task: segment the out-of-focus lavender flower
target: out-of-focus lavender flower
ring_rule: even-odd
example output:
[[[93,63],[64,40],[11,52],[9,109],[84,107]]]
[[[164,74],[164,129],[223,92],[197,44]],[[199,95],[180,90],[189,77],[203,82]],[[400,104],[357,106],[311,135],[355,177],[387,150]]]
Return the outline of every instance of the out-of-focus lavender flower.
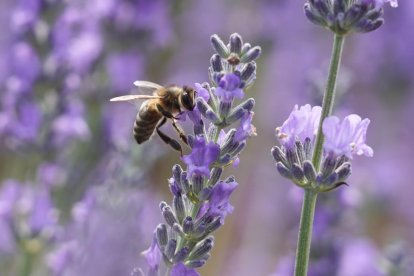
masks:
[[[37,19],[42,5],[43,5],[42,0],[21,0],[17,1],[16,5],[11,12],[11,19],[10,26],[14,32],[18,33],[22,33],[33,26]]]
[[[209,166],[218,158],[220,151],[219,146],[213,142],[208,142],[202,137],[196,137],[191,154],[187,155],[182,158],[188,167],[188,177],[192,177],[194,174],[199,175],[203,175],[209,178],[210,172]]]
[[[242,86],[241,79],[239,75],[232,73],[231,73],[224,75],[219,81],[219,86],[216,88],[215,93],[220,99],[222,101],[226,103],[233,101],[234,97],[240,99],[244,97],[244,93],[242,89],[241,90]]]
[[[152,242],[150,248],[149,248],[141,253],[145,258],[149,266],[150,271],[147,273],[150,275],[156,275],[159,269],[161,258],[161,253],[157,245],[156,233],[154,233],[153,241]]]
[[[373,244],[365,240],[357,240],[348,244],[344,250],[342,255],[338,269],[337,276],[346,276],[350,275],[357,276],[363,276],[367,275],[378,276],[383,275],[381,271],[378,268],[379,257],[379,253]]]
[[[319,122],[321,113],[321,106],[316,106],[312,107],[308,104],[299,108],[298,109],[298,105],[296,105],[286,121],[282,125],[276,129],[276,133],[277,137],[282,145],[287,148],[292,148],[297,140],[303,142],[308,138],[312,141],[315,137]]]
[[[143,235],[154,222],[154,212],[147,208],[146,201],[149,197],[138,190],[130,188],[108,185],[98,187],[92,187],[88,189],[83,200],[77,203],[72,210],[73,221],[67,226],[59,239],[55,249],[48,256],[48,264],[54,275],[120,275],[129,274],[136,264],[137,253],[144,249],[142,241],[150,238]],[[132,241],[130,237],[138,237]]]
[[[72,140],[86,140],[90,138],[90,132],[89,127],[85,120],[83,116],[84,110],[83,106],[81,102],[72,102],[66,107],[66,111],[53,120],[52,127],[53,140],[55,145],[60,146]]]
[[[133,52],[123,52],[121,53],[113,53],[107,58],[106,65],[111,84],[111,88],[116,92],[126,94],[126,92],[130,90],[130,84],[135,80],[143,75],[143,57]]]
[[[50,195],[50,189],[46,186],[40,187],[36,189],[31,183],[20,183],[14,180],[6,180],[2,185],[0,192],[0,219],[5,231],[0,248],[6,249],[9,252],[13,252],[16,245],[27,240],[36,239],[46,244],[56,235],[59,229],[57,218],[58,213],[52,202]]]
[[[59,65],[68,70],[72,70],[80,74],[86,74],[92,64],[99,56],[103,47],[103,43],[99,28],[96,21],[83,16],[82,9],[73,7],[68,7],[59,18],[55,24],[52,32],[53,44],[53,55]]]
[[[360,116],[353,114],[348,116],[347,115],[341,123],[339,118],[335,116],[332,116],[325,119],[323,123],[323,131],[325,138],[324,148],[327,152],[331,152],[338,156],[344,155],[351,159],[353,154],[364,155],[370,157],[374,156],[372,148],[365,144],[367,130],[370,120],[366,119],[362,120]]]

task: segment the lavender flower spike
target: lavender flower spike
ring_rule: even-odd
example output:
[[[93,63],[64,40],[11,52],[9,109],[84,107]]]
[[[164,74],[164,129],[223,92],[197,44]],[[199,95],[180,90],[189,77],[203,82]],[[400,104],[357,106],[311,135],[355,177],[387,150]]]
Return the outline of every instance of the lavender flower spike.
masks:
[[[312,107],[308,104],[299,108],[298,109],[298,105],[296,105],[286,121],[285,121],[281,127],[276,128],[276,135],[282,145],[286,148],[292,148],[297,140],[304,142],[306,138],[314,139],[318,126],[321,114],[321,106],[316,106]]]
[[[344,118],[344,119],[341,123],[337,116],[331,116],[325,119],[323,125],[323,131],[326,139],[324,146],[325,151],[332,152],[337,156],[345,155],[346,157],[351,158],[353,154],[364,155],[370,157],[374,156],[372,148],[365,144],[366,138],[366,133],[370,120],[366,119],[362,120],[361,117],[355,114],[352,114]]]

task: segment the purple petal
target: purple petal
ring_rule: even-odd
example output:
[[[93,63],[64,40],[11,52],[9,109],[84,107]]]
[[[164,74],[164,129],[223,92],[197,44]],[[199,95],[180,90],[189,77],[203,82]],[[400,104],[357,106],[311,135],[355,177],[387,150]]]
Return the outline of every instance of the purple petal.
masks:
[[[200,275],[196,270],[191,268],[187,268],[182,262],[175,264],[172,268],[170,274],[170,276],[198,276]]]

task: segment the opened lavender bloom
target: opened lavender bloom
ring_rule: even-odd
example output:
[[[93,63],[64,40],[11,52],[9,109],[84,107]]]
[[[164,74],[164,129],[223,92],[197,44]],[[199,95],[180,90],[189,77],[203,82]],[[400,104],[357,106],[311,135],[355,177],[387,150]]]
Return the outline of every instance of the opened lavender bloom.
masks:
[[[194,129],[194,135],[188,135],[188,143],[192,151],[181,158],[187,167],[186,171],[178,164],[173,167],[172,172],[173,176],[169,180],[170,189],[174,197],[171,206],[165,202],[160,202],[160,207],[165,223],[159,224],[154,233],[155,241],[145,253],[146,258],[149,265],[148,275],[158,275],[164,268],[168,275],[199,275],[195,269],[204,265],[209,258],[214,244],[213,232],[224,224],[225,217],[233,211],[233,207],[230,203],[230,196],[238,184],[232,176],[222,180],[221,177],[224,167],[238,162],[239,155],[246,145],[246,139],[255,134],[255,129],[252,124],[254,100],[248,99],[234,106],[235,101],[244,97],[243,89],[247,84],[251,85],[255,78],[255,72],[256,66],[254,60],[260,55],[260,47],[251,47],[249,43],[243,44],[242,39],[238,34],[231,34],[229,47],[216,35],[212,36],[212,44],[217,53],[212,57],[209,72],[211,83],[195,84],[197,95],[195,110],[184,112],[180,118],[183,122],[188,115]],[[237,129],[233,128],[226,130],[228,126],[239,123]]]
[[[275,160],[278,172],[283,176],[291,180],[300,187],[312,187],[321,192],[329,191],[345,183],[346,178],[351,174],[351,164],[347,161],[352,158],[352,154],[371,156],[373,155],[373,150],[365,144],[367,127],[369,123],[368,119],[361,120],[359,116],[354,114],[346,117],[342,123],[336,116],[331,116],[325,119],[323,123],[323,131],[326,138],[323,146],[325,150],[323,156],[322,168],[318,173],[311,161],[312,159],[312,152],[321,114],[321,107],[317,106],[313,107],[306,105],[299,108],[296,105],[288,118],[281,127],[276,128],[276,135],[282,146],[273,148],[272,153]]]
[[[363,155],[370,157],[374,156],[372,148],[365,144],[367,130],[370,120],[368,119],[361,120],[361,117],[355,114],[353,114],[344,118],[342,122],[336,116],[332,116],[325,119],[323,123],[323,131],[326,138],[324,148],[326,152],[332,152],[335,156],[340,156],[344,155],[352,160],[352,154]]]

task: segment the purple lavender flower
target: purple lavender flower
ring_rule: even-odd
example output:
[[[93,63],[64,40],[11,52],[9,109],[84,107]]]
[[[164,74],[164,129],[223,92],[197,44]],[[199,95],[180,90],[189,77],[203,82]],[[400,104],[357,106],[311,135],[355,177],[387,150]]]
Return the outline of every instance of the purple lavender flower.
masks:
[[[201,121],[201,114],[197,106],[198,105],[196,105],[193,110],[189,111],[190,110],[183,111],[183,113],[181,114],[179,119],[182,121],[186,121],[186,119],[187,115],[189,119],[196,125],[200,125]],[[197,98],[201,98],[207,102],[209,101],[210,95],[206,88],[205,88],[199,83],[195,83],[195,87],[196,93]]]
[[[353,154],[364,155],[370,157],[374,156],[372,148],[365,144],[367,130],[370,120],[368,119],[361,120],[361,117],[355,114],[347,116],[341,123],[339,118],[335,116],[331,116],[325,119],[323,123],[323,131],[326,139],[325,140],[324,147],[325,151],[334,153],[337,156],[344,155],[351,159]]]
[[[256,135],[256,130],[254,126],[252,125],[252,121],[254,113],[252,112],[247,112],[241,119],[239,128],[237,128],[235,135],[234,141],[236,142],[240,142],[253,135]]]
[[[312,107],[308,104],[299,108],[298,109],[298,105],[296,105],[286,121],[284,122],[282,126],[276,129],[276,133],[277,137],[282,145],[286,148],[292,148],[297,140],[304,142],[307,137],[313,140],[316,134],[321,113],[321,106],[316,106]]]
[[[370,3],[374,3],[376,8],[378,9],[383,7],[386,3],[389,3],[391,7],[395,8],[398,7],[398,0],[365,0],[365,2]]]
[[[229,203],[229,199],[231,195],[237,186],[238,185],[236,181],[228,182],[221,181],[215,185],[212,192],[211,196],[208,202],[204,204],[200,212],[200,215],[207,214],[213,217],[220,216],[220,224],[224,224],[225,217],[233,211],[234,207]]]
[[[218,145],[213,142],[207,143],[205,139],[202,137],[197,136],[194,141],[194,144],[192,148],[192,152],[188,155],[182,157],[182,159],[188,167],[188,176],[190,179],[192,175],[195,174],[203,175],[209,177],[210,175],[210,165],[215,161],[216,161],[220,153],[220,149]]]
[[[170,276],[198,276],[200,275],[196,270],[191,268],[187,268],[182,262],[175,264],[172,268],[170,274]]]
[[[234,73],[229,73],[220,78],[219,82],[219,86],[216,88],[215,93],[220,99],[222,101],[227,103],[232,102],[234,98],[238,98],[240,99],[244,97],[244,93],[242,89],[241,90],[242,84],[240,76]]]

